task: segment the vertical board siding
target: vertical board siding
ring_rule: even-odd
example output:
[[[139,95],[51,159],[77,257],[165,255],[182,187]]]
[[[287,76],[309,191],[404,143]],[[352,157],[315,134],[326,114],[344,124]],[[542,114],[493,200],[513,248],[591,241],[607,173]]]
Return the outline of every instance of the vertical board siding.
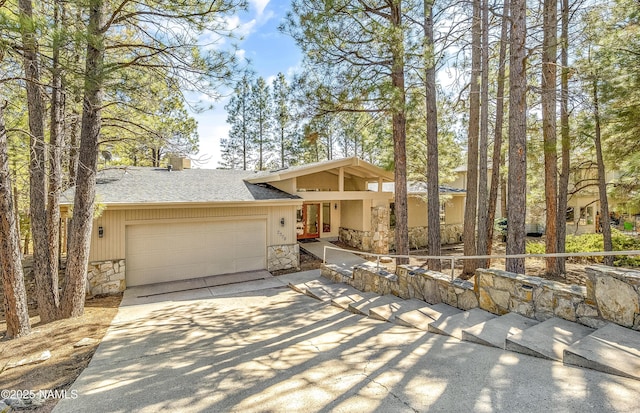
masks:
[[[111,259],[121,259],[125,257],[125,239],[124,216],[124,211],[113,211],[105,210],[100,217],[94,220],[91,239],[90,261],[99,261]],[[99,238],[98,230],[101,225],[103,228],[104,234],[103,238]],[[68,252],[72,254],[73,250]]]
[[[159,209],[105,210],[102,215],[95,220],[91,240],[90,261],[99,261],[125,258],[126,252],[126,226],[146,221],[160,224],[164,220],[175,222],[183,219],[188,220],[233,217],[261,218],[267,220],[267,242],[269,246],[292,244],[296,243],[295,226],[295,206],[255,206],[248,207],[171,208]],[[104,237],[99,239],[98,232],[99,225],[104,228]],[[279,222],[284,218],[284,226]]]
[[[296,206],[287,206],[285,207],[271,207],[267,224],[267,242],[269,246],[276,245],[282,245],[293,244],[297,242],[295,230],[296,218]],[[282,218],[284,218],[284,227],[280,223]]]

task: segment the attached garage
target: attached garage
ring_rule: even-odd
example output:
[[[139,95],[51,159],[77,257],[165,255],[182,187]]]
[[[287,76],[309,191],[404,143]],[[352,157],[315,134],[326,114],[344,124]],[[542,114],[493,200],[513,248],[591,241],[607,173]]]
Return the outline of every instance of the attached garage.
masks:
[[[100,212],[93,222],[87,279],[88,293],[94,295],[115,293],[134,286],[259,270],[274,271],[299,267],[299,249],[295,236],[296,210],[303,204],[300,197],[275,188],[267,184],[252,184],[245,180],[257,174],[249,171],[192,169],[172,170],[160,168],[122,167],[101,171],[96,178],[96,198]],[[72,189],[63,194],[67,200],[62,209],[63,216],[69,217],[74,194]]]
[[[161,282],[189,279],[214,275],[263,269],[267,267],[266,253],[267,249],[266,237],[267,229],[266,219],[235,219],[232,220],[133,225],[126,226],[126,286],[135,286]]]

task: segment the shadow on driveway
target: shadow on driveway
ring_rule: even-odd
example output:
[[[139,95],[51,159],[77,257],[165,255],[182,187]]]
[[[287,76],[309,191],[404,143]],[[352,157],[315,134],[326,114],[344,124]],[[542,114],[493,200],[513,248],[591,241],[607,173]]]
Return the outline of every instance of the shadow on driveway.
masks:
[[[222,297],[160,302],[123,307],[88,367],[73,385],[79,398],[61,400],[54,412],[150,412],[167,411],[190,412],[335,412],[471,411],[502,412],[632,411],[637,408],[640,382],[465,342],[366,318],[345,312],[284,288],[267,288]]]

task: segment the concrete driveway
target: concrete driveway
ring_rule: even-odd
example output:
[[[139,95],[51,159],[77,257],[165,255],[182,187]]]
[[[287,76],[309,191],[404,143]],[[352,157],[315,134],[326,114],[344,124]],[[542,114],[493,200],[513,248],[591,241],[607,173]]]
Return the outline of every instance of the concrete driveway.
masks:
[[[59,413],[80,412],[410,412],[422,411],[463,412],[631,412],[640,410],[640,382],[496,349],[353,315],[292,291],[285,286],[296,274],[218,287],[201,287],[176,293],[155,295],[131,289],[126,292],[119,312],[91,362],[72,387],[79,397],[61,400],[54,411]]]

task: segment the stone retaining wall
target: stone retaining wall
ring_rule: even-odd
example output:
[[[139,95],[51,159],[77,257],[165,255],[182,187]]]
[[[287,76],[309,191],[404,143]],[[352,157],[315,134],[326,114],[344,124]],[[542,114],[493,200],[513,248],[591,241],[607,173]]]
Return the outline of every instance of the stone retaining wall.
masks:
[[[477,280],[476,285],[481,308],[497,314],[503,314],[507,312],[514,312],[543,321],[554,316],[586,325],[593,328],[599,328],[607,322],[611,322],[640,331],[640,272],[635,270],[622,269],[599,265],[594,265],[586,268],[587,278],[586,287],[549,281],[536,277],[519,275],[497,270],[478,270],[476,274]]]
[[[529,318],[533,318],[542,321],[553,317],[557,317],[586,325],[593,328],[599,328],[606,322],[599,317],[597,307],[585,299],[587,295],[587,288],[582,286],[565,284],[546,280],[538,277],[521,275],[493,269],[478,269],[476,273],[476,291],[478,295],[480,308],[498,315],[514,312]]]
[[[632,329],[640,331],[640,271],[609,267],[602,265],[594,265],[586,269],[588,278],[587,287],[586,302],[591,304],[597,308],[601,318]]]
[[[270,271],[284,270],[293,268],[300,269],[300,261],[299,244],[295,244],[271,246],[267,247],[267,270]]]
[[[466,310],[478,307],[478,302],[474,289],[474,285],[472,281],[458,279],[458,278],[451,280],[450,276],[443,273],[413,266],[404,265],[398,267],[396,270],[401,280],[407,280],[408,290],[408,298],[417,298],[432,304],[444,303],[461,309]]]
[[[98,261],[89,263],[87,274],[87,295],[89,296],[118,294],[124,291],[126,287],[125,278],[125,272],[126,268],[124,259],[118,259],[116,260]]]
[[[344,282],[362,291],[396,295],[405,299],[416,298],[431,304],[444,303],[465,310],[477,307],[498,315],[514,312],[541,321],[554,317],[558,317],[594,328],[599,328],[610,322],[640,331],[640,271],[614,268],[601,265],[586,267],[588,279],[586,286],[568,285],[532,276],[521,275],[494,269],[478,269],[474,278],[468,281],[452,279],[446,274],[412,266],[397,266],[395,275],[383,269],[364,265],[355,267],[352,273],[336,266],[322,265],[322,275],[337,282]]]
[[[456,279],[452,282],[449,277],[441,273],[410,266],[399,266],[395,275],[382,268],[378,269],[367,265],[356,266],[349,277],[349,272],[332,265],[322,265],[322,276],[337,282],[344,282],[362,291],[373,292],[383,295],[390,294],[406,299],[415,298],[423,300],[431,304],[445,303],[466,310],[477,307],[478,301],[474,292],[473,282]]]

